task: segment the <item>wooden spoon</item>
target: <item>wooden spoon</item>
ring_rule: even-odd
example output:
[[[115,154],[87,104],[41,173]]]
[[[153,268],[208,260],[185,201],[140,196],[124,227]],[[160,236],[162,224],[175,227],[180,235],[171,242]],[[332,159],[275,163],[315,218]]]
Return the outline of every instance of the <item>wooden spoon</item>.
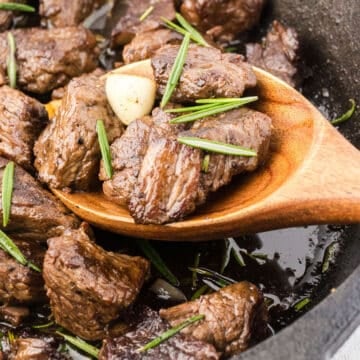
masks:
[[[115,204],[101,193],[78,193],[70,194],[57,190],[53,190],[57,197],[69,208],[81,218],[101,228],[132,237],[172,241],[179,240],[197,241],[215,239],[285,227],[329,223],[344,224],[360,222],[360,152],[347,141],[321,114],[316,108],[299,93],[282,81],[265,71],[254,68],[258,79],[257,93],[260,99],[257,109],[269,115],[273,120],[274,131],[271,156],[266,166],[252,174],[234,179],[232,184],[210,197],[206,203],[193,214],[183,221],[166,225],[141,225],[135,224],[127,209]],[[148,71],[131,66],[130,73],[152,76]]]

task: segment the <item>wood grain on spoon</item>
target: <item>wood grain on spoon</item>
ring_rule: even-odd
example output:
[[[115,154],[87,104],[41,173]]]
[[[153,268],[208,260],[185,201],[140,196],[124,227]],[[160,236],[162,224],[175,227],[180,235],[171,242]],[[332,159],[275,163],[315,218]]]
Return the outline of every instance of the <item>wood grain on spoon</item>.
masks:
[[[192,215],[181,222],[164,225],[136,225],[126,208],[117,205],[100,193],[80,193],[70,194],[53,190],[63,203],[83,219],[97,226],[117,233],[134,237],[172,241],[177,240],[187,240],[194,241],[207,240],[292,226],[332,223],[343,224],[360,222],[360,152],[347,141],[320,113],[314,106],[295,90],[267,72],[254,68],[258,79],[257,95],[261,98],[256,109],[267,114],[273,119],[274,133],[272,140],[271,156],[266,166],[252,174],[235,178],[231,184],[209,198],[207,202]],[[146,76],[152,75],[145,71]]]

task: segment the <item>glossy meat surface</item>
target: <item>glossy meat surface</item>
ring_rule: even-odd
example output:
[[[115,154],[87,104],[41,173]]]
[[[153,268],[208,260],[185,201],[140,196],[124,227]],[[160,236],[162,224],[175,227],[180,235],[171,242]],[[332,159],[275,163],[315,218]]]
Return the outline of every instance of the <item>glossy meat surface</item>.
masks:
[[[4,229],[1,221],[0,228],[10,236],[27,240],[40,241],[46,241],[49,237],[58,236],[66,229],[79,227],[79,220],[67,210],[58,199],[57,199],[48,191],[41,187],[40,183],[19,166],[15,166],[15,172],[11,211],[10,220],[8,226]],[[0,157],[0,178],[2,178],[4,169],[9,160]],[[0,217],[2,217],[2,209],[0,209]]]
[[[45,256],[43,274],[51,307],[56,323],[62,326],[73,333],[87,340],[97,340],[105,337],[108,324],[119,317],[135,300],[149,272],[149,262],[141,257],[132,257],[125,255],[107,252],[93,242],[87,226],[83,224],[79,230],[72,230],[65,232],[63,236],[48,240],[49,248]]]
[[[100,353],[99,360],[122,360],[126,359],[139,360],[149,360],[153,359],[170,360],[215,360],[220,358],[213,346],[187,336],[178,334],[153,349],[143,353],[136,352],[138,349],[170,328],[168,323],[160,318],[157,312],[146,308],[137,316],[142,320],[133,330],[121,337],[115,338],[109,338],[105,339]]]
[[[251,28],[258,23],[265,1],[266,0],[182,0],[181,12],[186,19],[197,28],[211,37],[216,41],[228,41],[234,39],[236,35]]]
[[[96,38],[90,31],[82,27],[69,27],[67,28],[41,29],[40,28],[18,29],[11,31],[15,39],[16,45],[16,61],[18,69],[17,80],[17,84],[21,89],[38,94],[44,94],[58,87],[64,86],[72,78],[95,69],[97,65],[97,59],[98,53],[96,49]],[[8,52],[9,47],[8,42],[7,33],[1,33],[0,36],[0,84],[7,83],[6,75]]]
[[[206,98],[225,97],[240,97],[243,93],[245,89],[256,86],[256,77],[249,64],[245,63],[241,55],[224,53],[217,49],[213,48],[203,47],[196,45],[190,45],[180,80],[170,100],[181,103],[198,99]],[[158,87],[157,91],[160,98],[163,95],[174,63],[179,50],[179,45],[167,45],[159,49],[152,58],[152,66],[154,70],[155,77]]]
[[[29,170],[33,170],[33,148],[35,141],[48,122],[48,116],[45,108],[41,103],[17,90],[4,85],[0,87],[0,117],[2,120],[0,123],[0,155],[14,161],[18,164]]]
[[[246,51],[247,61],[252,64],[272,73],[288,83],[292,86],[295,86],[297,81],[297,65],[299,45],[297,32],[292,28],[287,28],[278,22],[274,21],[271,28],[263,40],[262,44],[247,44]]]
[[[213,344],[217,350],[222,352],[226,355],[231,355],[246,350],[250,343],[251,338],[256,331],[260,331],[266,326],[267,316],[262,294],[256,286],[247,282],[241,282],[236,284],[230,285],[214,293],[208,295],[202,296],[197,300],[189,302],[170,308],[160,310],[160,316],[167,321],[174,327],[189,318],[198,314],[202,314],[206,317],[199,322],[191,325],[181,332],[203,341]]]
[[[98,173],[101,155],[96,128],[97,120],[101,119],[104,123],[108,139],[110,143],[122,134],[123,128],[120,122],[113,112],[106,98],[103,80],[100,79],[102,71],[96,71],[72,80],[66,88],[61,104],[55,116],[37,141],[34,150],[36,158],[35,166],[39,173],[39,179],[53,188],[79,190],[88,190],[94,188],[98,185]]]

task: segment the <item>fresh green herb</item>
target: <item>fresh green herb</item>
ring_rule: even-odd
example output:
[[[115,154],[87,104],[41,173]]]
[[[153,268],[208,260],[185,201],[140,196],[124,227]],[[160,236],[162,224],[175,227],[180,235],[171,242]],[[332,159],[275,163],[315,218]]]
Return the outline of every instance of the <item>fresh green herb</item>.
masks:
[[[190,41],[190,35],[188,32],[185,36],[181,45],[173,66],[167,83],[161,103],[161,108],[165,107],[165,106],[169,101],[177,85],[183,70],[183,67],[185,63],[188,49]]]
[[[10,218],[13,189],[14,177],[14,171],[15,165],[13,161],[10,161],[6,166],[3,173],[2,184],[2,199],[3,221],[3,227],[7,226]]]
[[[201,34],[181,15],[182,14],[176,13],[176,18],[179,23],[184,29],[190,33],[191,39],[192,39],[197,43],[200,45],[207,47],[211,46],[205,41],[205,40]]]
[[[212,99],[212,103],[210,98],[205,105],[212,105],[212,106],[201,108],[197,110],[190,114],[186,114],[175,118],[170,121],[170,123],[174,124],[192,122],[199,119],[211,116],[228,111],[235,109],[244,105],[258,100],[258,97],[247,97],[235,100],[230,99],[226,102],[222,99]]]
[[[211,289],[216,292],[217,291],[226,286],[227,286],[227,284],[221,281],[209,278],[203,278],[202,280],[204,284],[208,286]]]
[[[239,265],[242,267],[246,266],[245,262],[241,254],[242,250],[237,244],[234,238],[229,238],[225,240],[225,251],[221,268],[220,272],[221,274],[224,272],[230,261],[231,255],[232,254]]]
[[[56,331],[56,335],[57,334],[61,336],[69,343],[73,345],[79,349],[83,351],[89,355],[97,359],[99,355],[99,349],[89,344],[83,340],[79,338],[64,334],[60,331]]]
[[[142,347],[137,350],[139,352],[144,352],[156,347],[165,341],[179,333],[182,330],[192,324],[201,320],[205,318],[205,316],[203,315],[197,315],[188,319],[177,326],[170,329],[159,336]]]
[[[354,113],[356,109],[356,103],[354,99],[350,99],[349,101],[351,105],[350,109],[345,113],[341,116],[331,121],[331,122],[333,125],[337,125],[350,119]]]
[[[31,12],[35,12],[35,8],[31,6],[24,4],[17,3],[11,2],[6,2],[4,3],[0,3],[0,10],[15,11]]]
[[[179,286],[180,282],[167,266],[157,252],[151,245],[148,240],[136,240],[136,244],[155,267],[171,284],[175,286]]]
[[[307,305],[311,302],[310,298],[305,298],[301,300],[294,304],[294,307],[295,311],[299,312],[300,311]]]
[[[4,232],[0,230],[0,248],[9,254],[14,258],[21,264],[25,266],[27,266],[38,272],[42,271],[34,264],[28,261],[17,246]]]
[[[214,279],[218,282],[223,286],[227,286],[228,285],[233,284],[236,282],[234,280],[221,274],[209,269],[203,267],[195,268],[189,267],[189,269],[191,272],[195,272],[200,275],[211,277],[209,278]]]
[[[139,19],[141,22],[145,20],[153,11],[154,10],[154,6],[150,6],[141,16]]]
[[[255,96],[250,96],[252,97],[234,98],[215,98],[203,99],[199,99],[195,101],[198,104],[224,104],[235,103],[239,103],[242,105],[257,101],[259,97]]]
[[[37,325],[33,325],[32,328],[35,329],[45,329],[50,327],[54,325],[55,324],[52,320],[51,322],[45,324]]]
[[[14,342],[16,338],[14,334],[10,329],[7,334],[8,339],[10,344],[14,343]]]
[[[239,156],[254,157],[258,155],[256,151],[239,146],[220,142],[194,137],[177,137],[177,141],[181,143],[192,147],[197,148],[211,152],[227,155]]]
[[[204,173],[208,173],[209,170],[210,156],[208,153],[204,158],[202,164],[202,170]]]
[[[108,177],[112,179],[113,172],[111,160],[111,155],[110,148],[105,128],[103,120],[97,120],[96,129],[98,135],[98,139],[99,143],[105,170]]]
[[[337,250],[338,245],[336,242],[332,242],[326,249],[324,255],[322,266],[322,273],[324,273],[328,271],[330,267],[330,263],[334,260],[335,254]]]
[[[166,113],[182,113],[193,112],[202,110],[206,110],[214,107],[214,104],[206,104],[204,105],[198,105],[194,106],[177,108],[169,109],[165,110]]]
[[[15,39],[12,33],[8,31],[8,37],[7,35],[9,48],[7,62],[7,74],[9,79],[9,83],[10,87],[15,88],[16,88],[17,76],[16,52],[16,44]]]
[[[199,298],[210,288],[206,285],[204,285],[201,287],[192,295],[191,300],[195,300]]]
[[[194,264],[194,268],[198,268],[199,266],[200,261],[201,253],[197,253],[195,257]],[[192,274],[192,284],[193,288],[195,288],[197,284],[198,279],[197,274],[198,273],[194,272]]]

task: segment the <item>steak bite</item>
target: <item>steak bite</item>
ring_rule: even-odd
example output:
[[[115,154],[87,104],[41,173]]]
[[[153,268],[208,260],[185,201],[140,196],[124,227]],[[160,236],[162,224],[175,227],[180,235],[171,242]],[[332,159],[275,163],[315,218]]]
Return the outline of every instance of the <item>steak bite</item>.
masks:
[[[176,360],[180,359],[187,360],[215,360],[219,359],[219,355],[213,346],[204,342],[181,334],[177,334],[154,348],[143,353],[139,353],[137,350],[170,328],[169,324],[165,321],[161,319],[158,313],[148,308],[144,308],[138,316],[141,320],[132,331],[120,337],[114,338],[108,338],[103,341],[103,345],[99,355],[99,360],[119,360],[123,359],[142,360],[160,359],[163,360]]]
[[[80,229],[66,231],[62,236],[48,240],[49,248],[45,256],[43,274],[51,307],[56,323],[62,326],[73,333],[87,340],[97,340],[105,337],[108,325],[113,320],[117,319],[135,300],[149,271],[149,262],[141,257],[132,257],[105,251],[94,243],[85,224]]]
[[[201,0],[182,0],[181,13],[187,20],[201,31],[205,33],[216,41],[229,41],[235,38],[236,35],[250,29],[258,23],[265,1],[266,0],[209,0],[205,1]]]
[[[0,250],[0,301],[4,304],[32,304],[46,302],[46,296],[44,286],[44,282],[41,273],[33,270],[28,267],[21,264],[11,256],[2,250]],[[45,250],[42,246],[35,242],[20,240],[13,238],[12,239],[26,258],[29,261],[41,268],[45,254]]]
[[[110,143],[122,134],[123,128],[107,101],[103,81],[100,77],[103,71],[96,71],[72,80],[66,88],[61,104],[55,116],[36,142],[34,152],[36,157],[35,166],[39,173],[39,179],[51,187],[62,189],[67,188],[86,191],[98,186],[98,173],[101,155],[96,128],[96,124],[99,119],[104,121],[108,139]]]
[[[160,310],[160,316],[171,324],[171,326],[176,326],[191,317],[200,314],[205,315],[204,319],[185,328],[181,333],[212,344],[225,355],[229,356],[247,349],[254,334],[265,329],[267,320],[267,313],[262,293],[255,285],[247,282],[242,282],[225,287],[217,292],[208,295],[202,296],[199,299],[166,309]]]
[[[242,56],[237,54],[222,53],[220,50],[208,47],[203,47],[196,45],[190,45],[180,79],[171,99],[172,101],[181,103],[188,102],[192,102],[198,99],[220,97],[240,97],[243,93],[245,89],[256,86],[256,77],[250,65],[244,62]],[[166,45],[159,49],[155,54],[151,60],[156,82],[158,86],[158,96],[162,98],[174,63],[179,50],[179,45]]]
[[[17,84],[21,89],[38,94],[44,94],[58,87],[66,85],[70,79],[95,69],[97,65],[98,52],[96,46],[96,38],[90,31],[82,27],[70,27],[66,28],[41,29],[39,28],[23,29],[17,29],[10,32],[14,35],[16,44],[16,60],[18,71]],[[1,85],[6,82],[6,73],[9,48],[8,44],[7,33],[2,33],[0,36],[0,59]]]
[[[40,6],[39,10],[41,17],[45,19],[48,24],[52,27],[62,27],[75,26],[80,24],[96,9],[106,2],[106,0],[78,0],[74,1],[62,0],[40,0]]]
[[[156,51],[167,44],[177,44],[181,43],[182,39],[182,35],[178,33],[168,29],[164,29],[160,28],[155,30],[139,33],[135,36],[131,42],[124,47],[123,54],[123,59],[125,64],[143,60],[150,58],[154,55]]]
[[[10,221],[5,230],[0,222],[0,228],[4,230],[10,236],[27,240],[44,241],[51,237],[60,235],[65,229],[78,227],[79,223],[78,219],[71,214],[51,193],[41,187],[41,185],[29,174],[19,166],[15,166],[15,170]],[[0,157],[0,178],[3,178],[3,172],[8,160]],[[2,217],[2,209],[0,209],[0,217]]]
[[[292,86],[296,85],[297,65],[299,45],[297,32],[292,28],[287,28],[278,22],[274,21],[271,28],[262,42],[262,44],[246,44],[246,56],[248,62],[265,70],[281,78]]]
[[[41,103],[17,90],[11,88],[3,85],[0,89],[0,116],[2,120],[0,123],[0,155],[14,161],[28,170],[33,170],[33,146],[40,133],[46,125],[48,120],[48,116],[45,108]]]
[[[173,0],[152,0],[130,1],[126,0],[126,8],[125,15],[121,17],[119,21],[115,26],[112,32],[112,46],[114,47],[127,44],[134,38],[136,34],[157,29],[161,26],[162,22],[161,18],[163,17],[173,21],[175,17],[175,9]],[[141,21],[140,18],[152,5],[153,9],[149,15],[145,19]]]
[[[0,306],[0,319],[5,321],[16,327],[22,324],[25,319],[30,316],[30,310],[26,307],[18,306],[14,306],[2,305],[4,306]]]

